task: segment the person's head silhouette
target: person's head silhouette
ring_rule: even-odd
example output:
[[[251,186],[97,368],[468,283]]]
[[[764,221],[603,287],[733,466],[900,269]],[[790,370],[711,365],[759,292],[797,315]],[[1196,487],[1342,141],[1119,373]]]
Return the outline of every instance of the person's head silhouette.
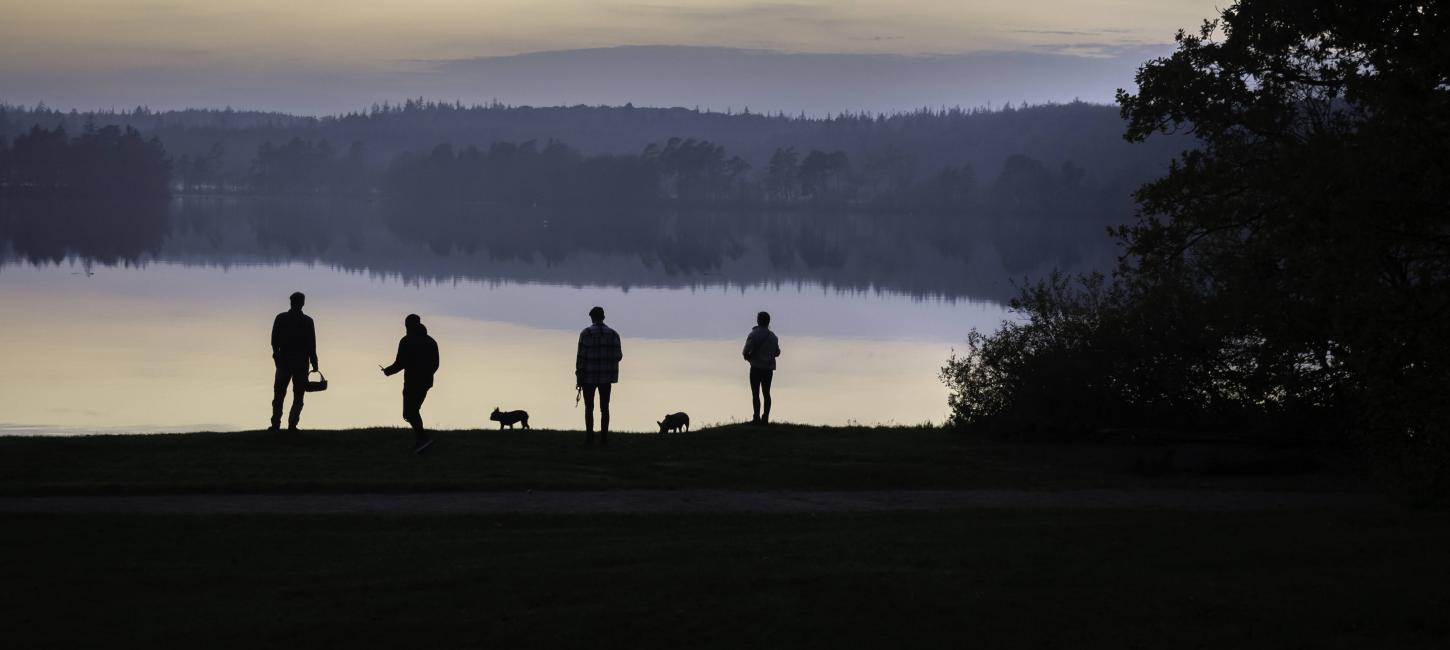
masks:
[[[416,314],[409,314],[405,319],[405,328],[408,332],[412,332],[419,328],[422,325],[420,316]]]
[[[595,305],[589,312],[589,316],[594,323],[599,323],[603,322],[605,315],[603,308]]]
[[[305,300],[305,296],[301,291],[290,294],[290,305],[293,310],[299,310],[304,306]]]
[[[757,322],[758,326],[763,327],[768,327],[770,322],[771,318],[769,313],[764,311],[760,311],[757,316]]]

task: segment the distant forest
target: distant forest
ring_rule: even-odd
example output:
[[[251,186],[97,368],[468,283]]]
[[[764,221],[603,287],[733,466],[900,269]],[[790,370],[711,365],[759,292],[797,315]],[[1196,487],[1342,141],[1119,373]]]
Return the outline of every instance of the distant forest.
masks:
[[[169,193],[171,164],[162,143],[154,137],[145,139],[136,128],[111,125],[99,128],[88,122],[76,137],[71,137],[63,126],[48,130],[37,126],[15,136],[13,142],[0,137],[0,193],[11,194],[59,195],[81,197],[164,197]]]
[[[1122,140],[1123,124],[1114,107],[1078,103],[983,110],[927,110],[891,115],[844,114],[827,118],[708,112],[680,108],[463,106],[411,100],[344,115],[318,118],[235,110],[62,112],[43,107],[0,106],[0,190],[94,186],[86,155],[110,155],[86,143],[110,138],[161,153],[143,164],[129,158],[121,167],[153,177],[136,181],[152,192],[156,174],[165,174],[171,189],[189,193],[236,193],[282,195],[377,194],[466,203],[636,206],[650,203],[816,205],[889,210],[1000,210],[1042,212],[1055,203],[1081,210],[1085,198],[1108,224],[1127,221],[1131,190],[1162,173],[1167,163],[1189,141],[1169,136],[1135,146]],[[73,156],[47,153],[58,141],[77,148]]]

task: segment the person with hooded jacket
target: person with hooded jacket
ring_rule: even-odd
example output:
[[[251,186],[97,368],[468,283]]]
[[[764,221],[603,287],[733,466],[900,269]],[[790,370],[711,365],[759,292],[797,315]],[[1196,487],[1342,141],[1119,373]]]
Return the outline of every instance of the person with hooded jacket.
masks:
[[[403,400],[403,417],[411,426],[415,435],[414,453],[421,453],[434,442],[424,428],[420,410],[428,392],[433,385],[433,377],[439,366],[439,351],[435,340],[429,335],[419,316],[410,313],[405,320],[406,335],[400,340],[395,360],[392,365],[381,369],[385,375],[390,376],[402,371],[404,375]]]
[[[769,313],[762,311],[757,314],[757,325],[748,335],[742,352],[744,360],[750,364],[749,381],[752,393],[753,416],[751,424],[768,424],[772,404],[771,393],[771,384],[777,363],[776,359],[781,355],[778,337],[769,329],[771,318]],[[765,407],[762,412],[762,393]]]

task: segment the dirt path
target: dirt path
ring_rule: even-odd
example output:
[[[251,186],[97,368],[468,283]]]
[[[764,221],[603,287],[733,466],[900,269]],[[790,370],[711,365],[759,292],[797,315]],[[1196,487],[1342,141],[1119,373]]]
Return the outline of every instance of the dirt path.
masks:
[[[1136,508],[1221,511],[1359,507],[1384,505],[1376,496],[1366,494],[1330,493],[1215,492],[1182,490],[1097,490],[1041,491],[1008,490],[898,491],[743,491],[686,489],[680,490],[539,491],[318,494],[214,494],[134,496],[60,496],[0,497],[0,514],[37,513],[234,514],[406,514],[531,513],[558,514],[612,513],[796,513],[926,511],[972,509]]]

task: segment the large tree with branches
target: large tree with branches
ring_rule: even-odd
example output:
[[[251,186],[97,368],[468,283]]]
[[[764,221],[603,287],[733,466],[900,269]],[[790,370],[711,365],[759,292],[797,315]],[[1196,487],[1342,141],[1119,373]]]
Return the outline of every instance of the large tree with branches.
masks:
[[[1347,433],[1362,433],[1381,456],[1423,486],[1446,493],[1450,454],[1450,2],[1355,0],[1240,0],[1196,31],[1178,33],[1176,52],[1141,66],[1136,91],[1117,94],[1130,140],[1141,141],[1159,133],[1190,132],[1200,144],[1175,161],[1166,175],[1138,190],[1138,220],[1115,231],[1125,248],[1111,300],[1085,302],[1070,297],[1043,305],[1043,291],[1024,293],[1028,322],[1008,325],[1011,335],[975,339],[973,360],[957,359],[946,370],[959,420],[971,423],[1011,408],[1011,394],[965,403],[994,405],[974,411],[960,407],[970,372],[986,373],[999,388],[1040,384],[1019,376],[1043,350],[1111,360],[1089,365],[1092,385],[1120,419],[1191,398],[1231,395],[1240,411],[1333,412]],[[1057,339],[1063,319],[1079,313],[1090,328],[1077,330],[1070,346]],[[1002,351],[1013,340],[1047,341],[1030,350]],[[993,358],[1016,360],[1013,368],[982,363]],[[1021,336],[1021,328],[1039,328],[1038,337]],[[1180,387],[1161,379],[1177,373]]]
[[[1139,190],[1140,220],[1118,231],[1128,246],[1121,278],[1136,283],[1191,280],[1241,338],[1279,360],[1303,383],[1324,388],[1324,398],[1355,407],[1357,429],[1374,431],[1379,441],[1423,455],[1425,445],[1444,448],[1450,399],[1450,92],[1450,2],[1241,0],[1193,34],[1179,32],[1177,52],[1140,68],[1137,93],[1118,93],[1131,141],[1165,131],[1190,130],[1203,145],[1178,159],[1167,175]]]

